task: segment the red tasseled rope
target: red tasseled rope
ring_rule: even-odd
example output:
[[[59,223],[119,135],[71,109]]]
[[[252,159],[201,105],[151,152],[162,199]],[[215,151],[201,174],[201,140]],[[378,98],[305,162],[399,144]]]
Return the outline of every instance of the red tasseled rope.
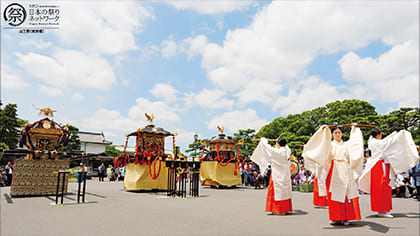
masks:
[[[219,161],[220,160],[219,151],[219,143],[217,143],[217,154],[216,161]]]
[[[238,148],[236,161],[235,164],[234,175],[237,175],[237,170],[239,167],[239,163],[238,165],[239,161],[240,149],[240,144],[238,144]]]
[[[156,180],[160,173],[161,167],[161,161],[157,159],[159,159],[159,157],[156,157],[154,161],[153,160],[153,164],[154,168],[153,166],[154,173],[152,175],[151,167],[152,163],[149,164],[149,173],[152,179],[155,180]],[[159,161],[159,167],[157,175],[156,173],[156,162]]]
[[[120,157],[124,157],[124,153],[125,154],[128,142],[129,136],[127,136],[125,145],[123,151],[120,156]]]
[[[176,154],[175,139],[175,136],[173,136],[173,148],[174,158],[172,159],[176,160],[178,158],[175,156]]]
[[[203,161],[203,156],[205,148],[205,145],[203,145],[203,147],[202,152],[200,157],[200,161]]]
[[[128,153],[125,157],[124,162],[124,166],[126,166],[128,161],[129,156]]]
[[[118,166],[119,157],[115,157],[114,160],[114,168],[115,170]]]
[[[140,133],[138,133],[137,138],[137,142],[135,156],[139,155],[139,149],[140,137]]]

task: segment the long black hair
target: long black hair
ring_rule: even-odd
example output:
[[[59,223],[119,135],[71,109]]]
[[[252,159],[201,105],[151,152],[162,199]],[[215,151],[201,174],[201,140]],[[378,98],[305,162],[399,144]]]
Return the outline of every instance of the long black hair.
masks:
[[[332,128],[331,129],[331,133],[332,133],[337,129],[339,129],[343,134],[343,131],[341,127],[336,126]]]
[[[376,136],[382,133],[382,131],[381,130],[376,128],[372,128],[371,132],[371,136],[375,138],[378,137]]]
[[[281,146],[284,147],[282,146],[286,146],[286,143],[287,145],[286,139],[285,139],[281,137],[277,139],[277,143]]]

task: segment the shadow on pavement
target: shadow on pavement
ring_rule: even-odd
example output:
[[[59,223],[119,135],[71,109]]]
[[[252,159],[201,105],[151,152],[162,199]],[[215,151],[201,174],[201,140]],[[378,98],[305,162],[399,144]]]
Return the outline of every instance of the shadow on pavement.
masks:
[[[307,215],[308,213],[308,212],[301,210],[296,209],[290,214],[293,215]]]
[[[12,204],[13,202],[11,198],[8,194],[4,193],[4,196],[8,204]]]
[[[392,216],[394,216],[394,218],[420,218],[420,214],[418,213],[413,212],[407,213],[392,213],[391,211]],[[384,218],[382,217],[381,217],[376,214],[368,216],[365,218]]]
[[[102,198],[108,198],[106,197],[105,196],[93,193],[86,192],[85,194],[97,197]]]
[[[388,232],[390,228],[386,226],[375,222],[363,221],[350,221],[350,225],[346,226],[345,226],[342,224],[331,225],[330,227],[325,227],[322,229],[347,229],[352,228],[363,227],[368,226],[370,230],[381,233],[386,233]]]
[[[308,212],[301,210],[293,210],[293,212],[291,213],[281,214],[270,212],[267,213],[268,216],[281,216],[288,215],[292,216],[303,215],[307,215],[308,213]]]

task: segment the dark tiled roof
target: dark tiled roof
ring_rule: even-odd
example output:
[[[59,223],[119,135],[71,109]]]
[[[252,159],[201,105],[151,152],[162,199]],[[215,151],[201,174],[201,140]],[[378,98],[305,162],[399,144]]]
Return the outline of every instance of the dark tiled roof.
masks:
[[[149,125],[148,125],[142,129],[139,129],[127,135],[130,136],[134,136],[138,134],[136,133],[145,133],[154,134],[158,134],[166,136],[174,136],[175,134],[165,130],[164,129],[160,127],[156,127],[152,124],[151,124]]]

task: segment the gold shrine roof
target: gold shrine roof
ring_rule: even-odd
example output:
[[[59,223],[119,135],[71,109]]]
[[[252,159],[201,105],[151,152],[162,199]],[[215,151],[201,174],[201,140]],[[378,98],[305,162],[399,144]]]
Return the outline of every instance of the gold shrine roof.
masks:
[[[169,136],[176,136],[176,134],[165,130],[163,128],[154,126],[155,125],[151,124],[146,126],[142,129],[137,129],[136,131],[129,134],[126,136],[137,136],[138,133],[145,133],[158,135]]]
[[[231,136],[227,136],[224,134],[220,134],[217,136],[213,137],[208,141],[211,143],[223,142],[230,143],[238,143],[238,142],[234,140]]]

